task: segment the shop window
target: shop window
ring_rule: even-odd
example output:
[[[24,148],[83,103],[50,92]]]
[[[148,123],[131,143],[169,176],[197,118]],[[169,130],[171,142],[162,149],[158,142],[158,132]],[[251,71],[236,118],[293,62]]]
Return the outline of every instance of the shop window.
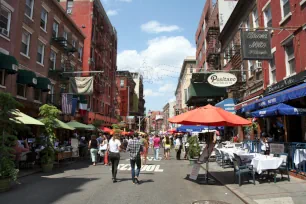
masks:
[[[123,88],[124,86],[124,80],[122,78],[120,81],[120,87]]]
[[[290,1],[288,0],[279,0],[281,1],[281,5],[282,17],[285,18],[290,12]]]
[[[1,70],[0,68],[0,84],[1,86],[5,86],[5,70]]]
[[[26,85],[17,83],[17,95],[22,97],[26,98],[26,89],[27,89]]]
[[[254,28],[258,28],[259,26],[259,21],[257,8],[255,8],[252,13],[253,21],[253,26]]]
[[[31,37],[30,33],[26,32],[28,31],[23,31],[22,36],[21,52],[23,54],[27,56],[29,56],[30,38],[30,35]]]
[[[37,62],[43,65],[44,61],[44,55],[45,45],[41,42],[39,40],[38,44],[37,57]]]
[[[295,73],[295,61],[294,50],[293,41],[291,41],[285,45],[286,59],[286,66],[287,76],[289,76],[294,73]]]
[[[4,37],[9,37],[10,28],[11,18],[11,11],[7,9],[3,6],[0,6],[0,34],[6,36]]]
[[[41,89],[34,89],[34,100],[39,101],[41,101]]]
[[[53,38],[57,38],[58,37],[59,23],[58,24],[55,20],[53,23],[52,36]]]
[[[55,70],[56,66],[56,52],[52,50],[51,50],[50,54],[50,58],[49,69],[51,70]]]
[[[25,15],[32,19],[33,17],[34,0],[26,0],[25,9]]]
[[[40,27],[44,30],[46,31],[47,29],[47,23],[48,13],[43,7],[41,11],[41,16]]]

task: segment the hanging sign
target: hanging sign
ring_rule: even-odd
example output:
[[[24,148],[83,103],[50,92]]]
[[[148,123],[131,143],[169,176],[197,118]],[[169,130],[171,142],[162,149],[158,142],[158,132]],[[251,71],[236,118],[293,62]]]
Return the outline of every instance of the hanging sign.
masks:
[[[271,35],[269,31],[241,31],[241,37],[242,55],[242,59],[245,60],[270,60],[272,59],[271,46]]]
[[[219,87],[228,87],[234,85],[237,81],[237,77],[234,75],[230,73],[221,72],[219,73],[215,73],[210,75],[207,79],[208,83],[214,86]]]

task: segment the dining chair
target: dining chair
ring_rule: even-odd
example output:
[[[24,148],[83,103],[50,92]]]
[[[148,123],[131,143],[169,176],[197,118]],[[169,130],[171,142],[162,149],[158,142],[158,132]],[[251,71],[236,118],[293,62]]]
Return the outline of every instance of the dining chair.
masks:
[[[274,181],[276,184],[276,175],[277,173],[275,172],[279,171],[281,174],[281,179],[283,179],[283,172],[287,173],[288,182],[289,180],[290,182],[289,167],[288,158],[288,154],[286,153],[282,153],[277,156],[283,160],[283,161],[280,167],[275,171],[274,176]]]
[[[222,161],[222,157],[220,151],[217,149],[215,149],[216,159],[216,163],[220,165]]]
[[[253,183],[255,186],[255,171],[253,169],[253,165],[243,165],[241,164],[241,160],[239,156],[235,154],[234,155],[235,157],[233,158],[234,170],[234,183],[236,183],[236,179],[238,176],[239,180],[239,186],[241,186],[241,177],[245,175],[249,175],[248,176],[252,175]]]
[[[231,161],[229,155],[221,151],[220,150],[221,156],[221,160],[222,158],[221,163],[221,167],[225,168],[226,163],[227,164],[230,164]]]

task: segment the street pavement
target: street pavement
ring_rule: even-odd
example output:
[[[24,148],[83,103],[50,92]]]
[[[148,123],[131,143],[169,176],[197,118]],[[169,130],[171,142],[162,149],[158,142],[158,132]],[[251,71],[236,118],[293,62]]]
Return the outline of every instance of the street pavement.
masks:
[[[190,174],[191,168],[189,161],[183,160],[175,160],[173,156],[171,160],[149,161],[147,166],[143,166],[140,177],[141,185],[134,185],[131,180],[128,157],[128,153],[122,153],[119,168],[117,183],[113,183],[111,179],[111,170],[109,166],[99,165],[93,167],[89,161],[79,161],[64,168],[58,168],[51,173],[38,173],[25,177],[19,179],[20,184],[15,184],[10,191],[0,194],[0,203],[7,204],[30,203],[47,204],[51,203],[62,204],[93,204],[97,203],[108,204],[189,204],[198,200],[210,200],[221,201],[233,204],[239,204],[243,202],[225,187],[217,182],[215,185],[202,185],[185,178]],[[149,159],[152,160],[152,154],[149,154]]]

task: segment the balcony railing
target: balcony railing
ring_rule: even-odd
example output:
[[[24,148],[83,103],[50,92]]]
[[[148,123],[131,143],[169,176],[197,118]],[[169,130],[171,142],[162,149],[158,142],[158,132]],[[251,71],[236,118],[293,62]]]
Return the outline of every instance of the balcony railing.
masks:
[[[77,50],[77,49],[73,47],[73,45],[72,44],[68,42],[68,40],[63,37],[58,37],[54,38],[53,36],[52,41],[53,42],[57,43],[60,47],[61,47],[67,52],[73,53],[78,51]]]

